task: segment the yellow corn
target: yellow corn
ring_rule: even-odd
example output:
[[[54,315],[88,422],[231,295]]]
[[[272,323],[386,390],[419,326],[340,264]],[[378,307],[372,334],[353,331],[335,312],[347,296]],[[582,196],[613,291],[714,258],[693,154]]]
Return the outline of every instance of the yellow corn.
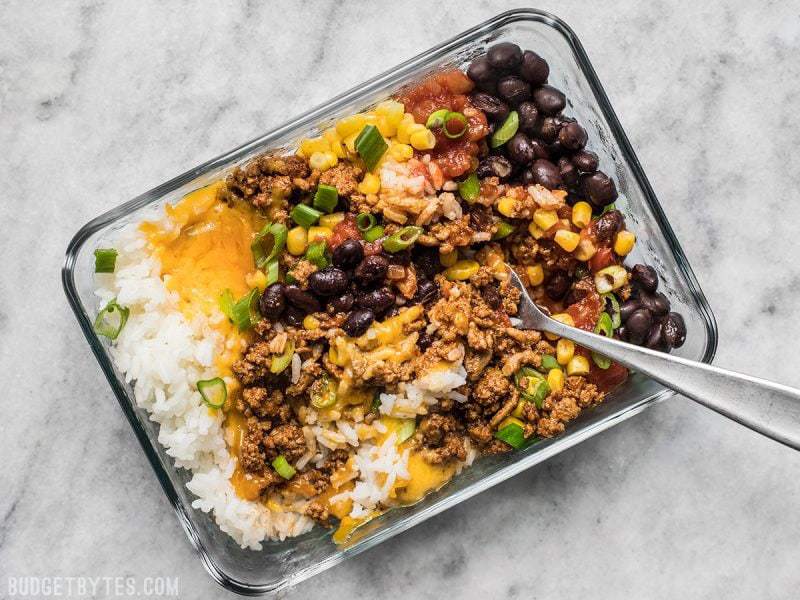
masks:
[[[363,194],[377,194],[380,189],[381,183],[380,177],[372,173],[367,173],[358,185],[358,191]]]
[[[526,402],[525,400],[520,400],[512,412],[512,416],[519,418],[523,417],[524,409]]]
[[[531,286],[537,286],[543,283],[544,275],[542,266],[539,264],[535,265],[526,267],[526,271]]]
[[[498,201],[497,208],[498,212],[505,216],[510,217],[514,215],[516,204],[516,199],[509,197],[503,197]]]
[[[558,340],[556,347],[556,358],[558,363],[562,365],[567,365],[574,355],[575,345],[573,341],[562,338]]]
[[[535,210],[533,219],[534,223],[543,230],[545,231],[549,229],[558,222],[558,216],[555,210],[540,209]]]
[[[587,238],[580,239],[580,241],[576,250],[574,254],[575,258],[581,261],[588,261],[595,254],[597,250],[594,244],[591,240]]]
[[[308,235],[306,229],[300,226],[297,226],[288,231],[287,236],[286,246],[289,253],[295,256],[299,256],[304,254],[307,248],[308,242]]]
[[[342,144],[342,140],[335,128],[330,128],[323,133],[323,136],[330,146],[330,150],[339,158],[344,158],[346,155],[345,150]]]
[[[625,256],[631,252],[635,243],[635,236],[631,231],[623,230],[617,233],[614,243],[614,252],[620,256]]]
[[[564,374],[562,370],[553,368],[549,371],[547,377],[547,382],[549,387],[552,392],[562,392],[564,385]]]
[[[562,229],[559,229],[554,236],[554,241],[563,249],[567,252],[571,252],[576,249],[580,240],[580,235],[574,232]]]
[[[628,283],[629,275],[624,267],[617,265],[611,265],[597,272],[594,277],[595,285],[598,292],[602,294],[616,290]]]
[[[512,416],[507,417],[499,424],[498,429],[502,429],[507,426],[513,424],[518,426],[524,429],[525,425],[520,419]]]
[[[440,264],[445,267],[450,267],[456,264],[458,260],[458,252],[454,250],[448,253],[440,253],[439,257],[440,259]]]
[[[413,157],[414,148],[407,144],[397,142],[393,142],[389,149],[389,153],[393,159],[399,162],[404,162]]]
[[[308,243],[310,244],[315,242],[327,240],[331,236],[333,232],[329,227],[317,226],[311,226],[308,231]]]
[[[406,144],[410,143],[410,136],[417,124],[415,122],[413,116],[409,113],[405,113],[397,127],[397,130],[395,138],[397,142]]]
[[[263,291],[266,286],[266,276],[264,272],[260,270],[256,270],[255,272],[249,273],[245,276],[245,280],[248,286],[252,288],[257,288]]]
[[[311,315],[307,315],[303,320],[303,327],[307,330],[314,330],[320,327],[320,323],[318,319]]]
[[[396,135],[397,127],[395,124],[389,122],[389,120],[384,116],[380,115],[376,115],[376,122],[375,124],[382,135],[386,138],[391,138]]]
[[[583,228],[587,226],[591,220],[592,212],[592,208],[590,204],[584,201],[579,201],[573,206],[572,213],[572,223],[579,228]]]
[[[478,272],[480,266],[476,260],[458,260],[455,264],[445,270],[444,274],[447,279],[453,281],[459,281],[466,280]]]
[[[320,226],[328,228],[332,230],[335,226],[343,220],[345,216],[343,212],[336,212],[338,213],[326,214],[321,216],[319,220],[319,224]]]
[[[356,153],[355,146],[355,141],[359,134],[359,131],[344,138],[343,142],[345,146],[350,153]]]
[[[327,152],[314,152],[309,158],[309,164],[312,168],[320,171],[324,171],[328,169],[332,166],[334,166],[330,164],[330,159],[328,155],[333,153]]]
[[[567,313],[558,313],[551,315],[551,318],[555,320],[565,324],[569,326],[574,326],[574,321],[572,317]],[[545,336],[550,340],[555,340],[559,338],[559,336],[551,333],[545,333]]]
[[[544,232],[536,223],[532,221],[528,226],[528,230],[531,236],[535,239],[539,239],[543,236]]]
[[[367,123],[367,116],[360,113],[345,117],[339,120],[336,125],[336,130],[340,137],[344,139],[354,134],[358,135],[363,128]]]
[[[409,137],[410,143],[416,150],[429,150],[434,148],[436,143],[436,138],[432,131],[429,130],[423,126],[419,126],[423,128],[411,133]]]
[[[588,359],[584,356],[580,355],[575,355],[569,362],[566,368],[567,374],[571,376],[576,375],[584,375],[589,373],[590,367]]]
[[[382,116],[392,125],[396,128],[402,120],[404,115],[404,105],[401,103],[394,100],[387,100],[380,103],[376,106],[374,111],[377,115]]]
[[[325,152],[330,151],[330,147],[329,142],[325,139],[320,137],[318,138],[311,138],[300,141],[300,150],[304,156],[309,157],[318,152],[322,153]]]

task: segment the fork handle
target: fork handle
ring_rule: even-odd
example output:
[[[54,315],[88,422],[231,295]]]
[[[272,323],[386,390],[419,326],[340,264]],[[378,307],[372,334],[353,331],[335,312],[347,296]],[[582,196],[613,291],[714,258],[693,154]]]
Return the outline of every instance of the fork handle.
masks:
[[[762,379],[630,344],[571,327],[548,318],[544,329],[552,333],[572,340],[583,347],[597,352],[633,370],[649,376],[664,385],[729,418],[753,430],[800,451],[800,390]]]

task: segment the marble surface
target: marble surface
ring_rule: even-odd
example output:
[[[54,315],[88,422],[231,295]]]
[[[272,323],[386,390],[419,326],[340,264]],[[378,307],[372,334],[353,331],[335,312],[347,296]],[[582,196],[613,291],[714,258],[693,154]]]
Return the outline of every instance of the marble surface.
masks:
[[[0,4],[0,371],[5,381],[0,449],[0,597],[7,593],[8,576],[179,576],[181,598],[229,597],[206,574],[183,533],[72,316],[60,288],[59,269],[68,240],[87,220],[430,46],[513,5],[497,1],[462,3],[397,2],[213,3],[167,2],[6,2]],[[412,598],[789,598],[800,587],[800,455],[676,397],[384,544],[283,594],[287,598],[407,597]],[[539,5],[565,18],[581,38],[716,313],[722,335],[716,362],[800,386],[797,355],[800,266],[796,259],[800,205],[793,199],[800,184],[800,62],[800,5],[796,2],[617,2],[601,11],[581,1],[540,1]]]

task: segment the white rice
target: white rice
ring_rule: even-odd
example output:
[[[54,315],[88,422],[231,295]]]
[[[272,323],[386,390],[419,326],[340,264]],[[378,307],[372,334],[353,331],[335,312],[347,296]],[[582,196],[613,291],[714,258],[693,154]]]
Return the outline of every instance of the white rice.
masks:
[[[466,384],[466,371],[462,363],[459,361],[451,364],[448,369],[439,369],[433,370],[411,383],[399,383],[397,393],[380,393],[380,412],[385,415],[400,418],[412,418],[418,415],[427,414],[430,406],[437,404],[439,400],[446,397],[466,398],[454,390]]]

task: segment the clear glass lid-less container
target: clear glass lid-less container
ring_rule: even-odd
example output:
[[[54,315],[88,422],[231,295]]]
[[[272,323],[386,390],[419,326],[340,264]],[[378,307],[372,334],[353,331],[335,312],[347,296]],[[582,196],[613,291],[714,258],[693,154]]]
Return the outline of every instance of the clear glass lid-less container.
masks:
[[[189,474],[176,468],[157,440],[158,428],[134,402],[133,390],[110,360],[107,342],[99,339],[91,327],[96,308],[93,292],[93,250],[123,224],[143,220],[145,213],[177,200],[190,191],[222,177],[233,168],[270,149],[290,148],[299,138],[314,135],[340,117],[356,112],[392,94],[399,88],[445,66],[462,66],[497,41],[512,41],[545,57],[551,66],[550,83],[564,91],[569,101],[565,112],[576,117],[589,131],[589,148],[599,155],[602,169],[615,177],[621,194],[617,205],[639,240],[630,261],[650,263],[658,270],[664,290],[676,311],[683,313],[688,329],[687,343],[675,354],[710,363],[718,342],[715,321],[705,298],[578,39],[565,23],[549,14],[534,10],[522,9],[506,12],[445,42],[284,125],[232,151],[199,166],[91,221],[76,234],[69,246],[62,275],[65,292],[86,337],[187,534],[211,576],[227,589],[244,594],[264,594],[292,585],[361,552],[631,416],[655,402],[669,397],[673,393],[645,377],[634,375],[602,405],[586,412],[568,426],[564,435],[537,443],[526,450],[478,460],[444,487],[413,506],[391,510],[358,529],[346,548],[333,544],[330,531],[317,527],[303,536],[279,542],[265,542],[262,551],[243,550],[218,528],[211,516],[191,507],[192,496],[185,487]]]

